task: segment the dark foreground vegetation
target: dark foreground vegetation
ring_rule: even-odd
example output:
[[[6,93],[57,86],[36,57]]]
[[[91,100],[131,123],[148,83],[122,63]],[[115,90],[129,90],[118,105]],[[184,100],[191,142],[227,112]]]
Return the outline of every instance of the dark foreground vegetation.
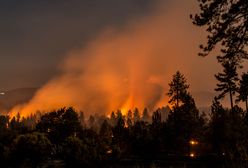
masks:
[[[114,167],[204,167],[248,167],[248,149],[248,114],[243,109],[235,105],[230,109],[223,108],[218,98],[214,99],[211,110],[211,114],[208,116],[198,110],[196,106],[193,98],[188,91],[189,86],[186,81],[185,77],[178,71],[173,77],[168,94],[170,100],[171,108],[164,108],[158,109],[152,113],[145,109],[141,112],[136,108],[132,111],[128,111],[126,115],[123,115],[120,110],[111,113],[110,117],[96,115],[92,115],[86,119],[83,112],[77,112],[72,108],[64,108],[54,111],[41,114],[38,113],[27,118],[23,118],[19,115],[10,119],[8,116],[0,116],[0,157],[1,167]]]
[[[240,76],[244,61],[248,59],[247,47],[248,43],[248,0],[198,0],[200,12],[190,17],[196,26],[205,27],[208,34],[206,44],[200,46],[201,50],[199,55],[206,56],[216,49],[220,49],[217,59],[224,71],[215,75],[218,82],[216,90],[220,94],[213,100],[210,115],[205,115],[197,109],[193,98],[188,91],[189,86],[181,73],[177,72],[173,77],[168,94],[170,98],[171,109],[166,116],[164,107],[150,113],[147,108],[141,112],[137,109],[128,112],[125,116],[119,111],[111,113],[111,117],[93,115],[86,119],[83,112],[77,112],[72,108],[64,108],[54,111],[41,114],[38,113],[27,118],[23,118],[19,116],[12,118],[8,116],[0,116],[0,161],[1,167],[84,167],[88,168],[95,167],[142,167],[146,168],[167,167],[190,167],[194,168],[221,167],[235,168],[248,167],[248,115],[247,111],[248,105],[248,73],[244,73]],[[220,101],[228,95],[230,101],[230,108],[224,108]],[[237,102],[245,102],[245,110],[238,106]]]

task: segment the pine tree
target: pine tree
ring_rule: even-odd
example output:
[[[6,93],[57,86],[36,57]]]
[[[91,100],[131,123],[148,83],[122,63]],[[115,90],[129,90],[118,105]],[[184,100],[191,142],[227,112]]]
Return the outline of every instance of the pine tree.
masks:
[[[142,121],[147,122],[149,122],[150,115],[149,117],[148,109],[146,108],[145,108],[142,114]]]
[[[204,56],[208,55],[212,51],[214,50],[217,45],[221,44],[220,50],[223,54],[219,56],[225,58],[231,58],[231,57],[237,61],[241,61],[248,58],[247,48],[248,42],[248,23],[247,25],[248,19],[248,0],[238,0],[234,1],[228,0],[198,0],[199,5],[200,9],[200,13],[199,13],[194,16],[190,15],[194,24],[201,27],[206,26],[206,30],[208,34],[207,38],[208,40],[206,45],[201,45],[202,52],[198,55]]]
[[[246,106],[246,112],[248,112],[248,73],[243,73],[241,77],[241,79],[239,83],[238,94],[239,94],[238,97],[237,101],[241,101],[245,102]]]
[[[170,101],[169,101],[172,105],[176,104],[168,116],[167,123],[166,121],[168,132],[168,139],[169,145],[172,150],[176,150],[185,154],[188,152],[188,147],[189,143],[188,142],[192,139],[200,140],[202,137],[204,124],[203,121],[204,121],[199,114],[199,111],[196,106],[195,102],[193,98],[188,91],[189,86],[186,82],[185,77],[178,71],[173,77],[173,81],[169,84],[170,88],[169,91]]]
[[[185,78],[178,70],[173,76],[173,77],[172,81],[169,84],[169,86],[170,88],[168,93],[166,94],[170,97],[169,102],[171,104],[175,105],[176,108],[178,108],[180,103],[183,103],[183,98],[184,100],[185,95],[187,95],[187,90],[189,87]]]
[[[132,124],[133,114],[131,110],[129,110],[127,114],[127,119],[126,123],[127,121],[127,125],[130,129],[132,127],[133,123]]]
[[[233,96],[237,90],[237,88],[236,84],[238,80],[237,68],[237,64],[236,62],[227,60],[222,63],[222,65],[224,69],[222,73],[217,73],[219,74],[215,75],[216,79],[220,82],[217,84],[217,88],[214,90],[221,92],[218,97],[220,99],[224,98],[227,93],[228,93],[230,97],[231,109],[233,110],[234,105],[233,104]]]
[[[140,114],[138,108],[136,108],[134,109],[133,118],[135,124],[137,122],[140,121],[140,117],[141,119]]]

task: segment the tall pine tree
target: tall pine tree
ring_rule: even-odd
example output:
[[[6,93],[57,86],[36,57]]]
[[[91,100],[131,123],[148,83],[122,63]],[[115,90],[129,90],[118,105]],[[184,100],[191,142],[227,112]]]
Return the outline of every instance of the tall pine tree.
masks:
[[[248,71],[247,73],[243,73],[241,77],[241,79],[239,83],[238,94],[239,94],[238,97],[237,101],[241,101],[245,102],[246,106],[246,112],[248,112]]]
[[[216,79],[220,82],[217,85],[216,91],[220,92],[219,96],[217,97],[220,99],[224,98],[226,94],[229,94],[230,100],[231,108],[233,111],[234,104],[233,100],[233,96],[234,96],[237,90],[237,86],[236,84],[238,80],[237,66],[238,66],[236,62],[228,59],[229,60],[223,61],[222,65],[223,67],[223,72],[216,75],[215,74]]]
[[[173,78],[171,82],[169,84],[169,88],[170,86],[169,92],[166,94],[170,97],[169,102],[169,103],[174,105],[178,108],[180,104],[181,103],[182,103],[185,96],[186,94],[187,96],[187,90],[189,87],[185,78],[178,70],[173,76]]]

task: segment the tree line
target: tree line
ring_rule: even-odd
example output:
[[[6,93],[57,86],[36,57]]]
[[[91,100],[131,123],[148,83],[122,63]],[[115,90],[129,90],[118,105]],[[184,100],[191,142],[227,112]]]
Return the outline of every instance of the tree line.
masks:
[[[120,110],[112,112],[110,117],[93,115],[86,119],[83,112],[78,112],[71,107],[67,108],[63,108],[43,114],[36,114],[26,118],[22,118],[18,115],[10,119],[8,116],[0,116],[0,157],[1,163],[7,167],[42,167],[42,165],[56,164],[60,164],[66,167],[108,167],[126,159],[134,160],[138,158],[145,161],[149,160],[151,163],[161,157],[165,160],[170,160],[172,156],[176,160],[181,157],[196,159],[205,158],[213,158],[221,162],[222,165],[231,163],[236,166],[246,164],[248,157],[248,135],[247,131],[248,123],[248,115],[242,108],[235,105],[232,109],[224,108],[221,104],[218,98],[214,98],[209,117],[197,109],[193,96],[189,92],[189,86],[185,77],[178,70],[173,77],[172,81],[169,84],[170,88],[168,92],[169,102],[171,107],[166,118],[162,117],[166,111],[160,108],[151,113],[145,108],[142,113],[137,108],[132,111],[130,109],[125,116]],[[207,162],[204,162],[205,166],[211,164]]]
[[[204,167],[216,167],[216,163],[210,164],[214,161],[220,161],[219,167],[247,167],[248,153],[248,135],[247,131],[248,125],[248,73],[242,73],[240,78],[238,72],[242,70],[244,61],[248,58],[247,50],[248,38],[248,0],[198,0],[200,12],[191,16],[194,25],[201,27],[205,27],[208,34],[206,45],[200,45],[201,51],[199,56],[206,56],[216,49],[220,49],[217,59],[224,70],[215,75],[218,82],[215,90],[219,93],[213,100],[209,117],[200,112],[197,108],[193,97],[188,90],[189,86],[185,78],[180,72],[176,72],[169,84],[170,88],[168,93],[171,109],[166,120],[162,120],[163,110],[159,109],[150,113],[146,108],[141,115],[138,109],[130,111],[124,116],[120,110],[111,113],[110,117],[102,116],[91,116],[86,120],[82,112],[77,112],[72,108],[64,108],[49,112],[42,115],[38,113],[24,119],[19,115],[13,118],[6,116],[0,116],[0,158],[1,164],[7,167],[40,167],[44,165],[55,164],[67,167],[111,167],[120,161],[129,159],[134,160],[141,159],[154,161],[160,158],[170,160],[174,157],[178,160],[183,156],[188,158],[197,159],[203,158]],[[230,108],[223,107],[221,100],[228,95],[230,101]],[[238,106],[239,101],[245,102],[245,110]]]

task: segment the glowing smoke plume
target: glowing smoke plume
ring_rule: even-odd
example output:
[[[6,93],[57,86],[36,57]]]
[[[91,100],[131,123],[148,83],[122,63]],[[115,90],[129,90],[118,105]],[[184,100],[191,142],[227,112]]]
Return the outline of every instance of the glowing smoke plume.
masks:
[[[163,4],[161,8],[154,10],[153,15],[140,18],[136,18],[129,22],[125,28],[120,29],[109,28],[103,31],[98,38],[89,42],[87,46],[80,50],[71,52],[60,66],[62,73],[50,81],[38,91],[34,97],[28,104],[15,107],[10,114],[15,115],[18,111],[22,116],[26,116],[37,111],[47,111],[66,106],[72,106],[79,110],[84,111],[86,115],[93,113],[107,114],[114,110],[120,109],[124,112],[135,107],[142,109],[145,107],[152,109],[158,106],[166,105],[167,101],[166,94],[168,87],[168,83],[171,79],[172,74],[177,70],[182,71],[188,78],[193,87],[196,82],[200,83],[201,87],[208,87],[211,85],[197,80],[200,73],[208,77],[209,72],[203,72],[200,67],[207,66],[208,63],[204,64],[202,60],[196,56],[198,49],[197,47],[200,40],[200,33],[196,32],[189,19],[189,15],[191,7],[185,1],[182,5],[178,6]],[[193,72],[195,65],[200,65],[197,71]]]

